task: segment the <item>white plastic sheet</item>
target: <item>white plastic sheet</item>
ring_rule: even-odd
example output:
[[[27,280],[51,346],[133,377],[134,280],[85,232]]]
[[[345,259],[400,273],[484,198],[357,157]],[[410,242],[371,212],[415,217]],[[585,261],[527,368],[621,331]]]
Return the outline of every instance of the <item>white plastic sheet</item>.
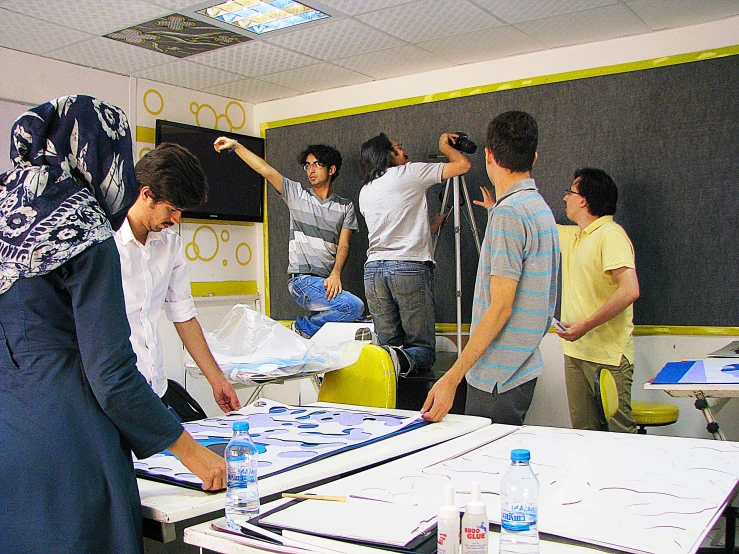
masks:
[[[234,382],[252,384],[278,378],[317,374],[341,368],[356,362],[365,342],[351,340],[330,348],[322,348],[295,333],[278,322],[242,304],[236,304],[221,322],[218,328],[211,332],[204,332],[206,340],[217,362],[228,379]],[[198,367],[187,353],[185,365],[189,372],[199,372]]]

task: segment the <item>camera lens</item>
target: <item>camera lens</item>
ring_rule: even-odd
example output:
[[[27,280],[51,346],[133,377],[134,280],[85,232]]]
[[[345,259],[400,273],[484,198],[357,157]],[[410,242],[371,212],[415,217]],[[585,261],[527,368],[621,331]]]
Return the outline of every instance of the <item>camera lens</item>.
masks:
[[[454,148],[462,152],[469,154],[474,154],[477,150],[477,146],[474,142],[469,139],[467,134],[463,132],[457,132],[456,142],[451,144]]]

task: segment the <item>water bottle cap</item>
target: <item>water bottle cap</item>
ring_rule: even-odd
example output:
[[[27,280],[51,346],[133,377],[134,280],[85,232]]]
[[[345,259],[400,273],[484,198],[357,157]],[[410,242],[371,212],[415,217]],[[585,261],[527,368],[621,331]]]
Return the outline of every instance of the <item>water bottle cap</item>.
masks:
[[[232,428],[234,433],[235,432],[248,432],[249,430],[249,423],[245,421],[240,421],[238,422],[234,422]]]
[[[510,456],[511,461],[516,462],[530,461],[530,451],[526,449],[515,449],[511,451],[511,458]]]

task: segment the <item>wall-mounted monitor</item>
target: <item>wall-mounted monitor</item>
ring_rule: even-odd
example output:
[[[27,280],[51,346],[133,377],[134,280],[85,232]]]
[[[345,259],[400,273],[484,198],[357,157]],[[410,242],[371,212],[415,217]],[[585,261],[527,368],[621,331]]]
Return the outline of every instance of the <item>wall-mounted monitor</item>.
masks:
[[[235,139],[260,157],[264,157],[264,139],[163,120],[156,120],[156,144],[170,142],[184,146],[198,158],[208,181],[209,187],[208,200],[198,208],[183,213],[183,217],[227,221],[242,221],[263,222],[264,179],[232,152],[226,151],[219,154],[212,145],[219,136],[226,136]]]

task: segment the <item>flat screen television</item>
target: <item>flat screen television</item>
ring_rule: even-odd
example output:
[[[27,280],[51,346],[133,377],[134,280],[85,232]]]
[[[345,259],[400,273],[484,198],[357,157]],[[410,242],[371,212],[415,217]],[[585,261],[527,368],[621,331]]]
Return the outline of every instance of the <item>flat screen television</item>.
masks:
[[[232,152],[226,151],[219,154],[213,147],[215,140],[222,135],[233,138],[260,157],[264,157],[264,139],[163,120],[156,120],[156,145],[166,142],[175,143],[185,147],[199,159],[209,185],[208,200],[195,210],[183,212],[182,217],[214,220],[263,222],[264,187],[264,179]]]

